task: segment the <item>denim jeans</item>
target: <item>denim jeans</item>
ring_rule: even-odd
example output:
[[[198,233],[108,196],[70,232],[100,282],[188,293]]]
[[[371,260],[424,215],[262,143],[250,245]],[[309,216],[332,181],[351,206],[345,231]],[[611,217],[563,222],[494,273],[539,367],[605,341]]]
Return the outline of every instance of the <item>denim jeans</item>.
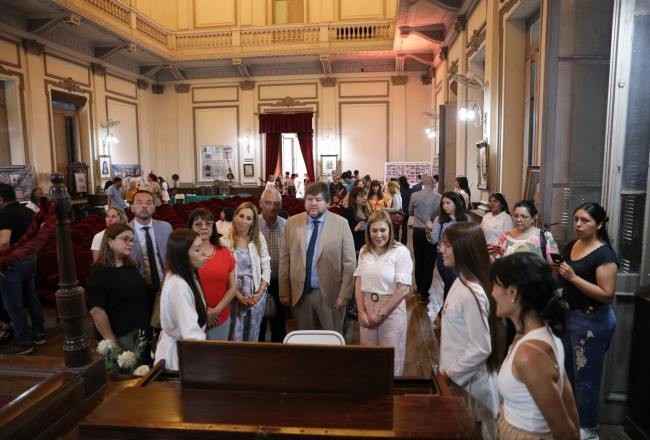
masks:
[[[32,330],[35,332],[44,332],[44,319],[41,305],[36,295],[35,280],[36,260],[35,256],[30,256],[16,263],[8,268],[5,273],[4,277],[0,277],[0,291],[5,309],[9,316],[13,325],[17,344],[28,344],[32,342],[32,338],[29,326],[25,312],[25,306],[28,308],[31,319]]]
[[[573,386],[580,422],[581,428],[596,428],[598,424],[598,418],[600,395],[600,385],[603,368],[604,357],[608,349],[615,329],[616,319],[611,307],[607,304],[599,307],[589,314],[579,310],[571,310],[567,313],[566,330],[563,340],[565,353],[565,365],[567,374]]]
[[[457,278],[457,274],[454,268],[445,266],[442,253],[437,252],[436,261],[436,266],[444,284],[444,299],[446,299],[448,293],[452,285]]]

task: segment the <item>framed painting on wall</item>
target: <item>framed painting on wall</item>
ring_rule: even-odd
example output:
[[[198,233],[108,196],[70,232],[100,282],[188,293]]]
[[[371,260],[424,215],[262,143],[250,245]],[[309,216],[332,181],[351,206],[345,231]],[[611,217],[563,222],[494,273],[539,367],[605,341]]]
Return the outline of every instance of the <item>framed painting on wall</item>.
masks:
[[[532,200],[536,208],[539,210],[540,206],[541,176],[541,171],[540,166],[528,166],[526,176],[525,184],[523,194],[523,199],[528,200]]]
[[[107,180],[112,178],[111,169],[111,159],[110,155],[98,155],[99,171],[99,175],[101,180]]]
[[[337,171],[338,155],[320,155],[321,165],[321,176],[330,176],[332,173],[332,171]]]
[[[248,163],[243,165],[243,169],[244,177],[254,177],[254,164]]]

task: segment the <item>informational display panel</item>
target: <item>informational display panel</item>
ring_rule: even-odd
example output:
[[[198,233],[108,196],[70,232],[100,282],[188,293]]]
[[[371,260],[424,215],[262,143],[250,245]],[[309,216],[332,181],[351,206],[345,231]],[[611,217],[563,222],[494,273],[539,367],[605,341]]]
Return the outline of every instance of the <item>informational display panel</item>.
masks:
[[[411,186],[416,183],[416,176],[425,174],[430,175],[435,174],[434,170],[430,162],[385,162],[384,167],[384,181],[386,182],[394,178],[398,178],[403,175],[407,178]]]
[[[5,183],[12,186],[16,194],[17,200],[24,202],[29,201],[31,193],[35,186],[35,179],[33,165],[2,165],[0,168],[0,183]]]
[[[221,181],[236,179],[235,172],[233,167],[234,159],[236,152],[235,146],[231,145],[200,145],[199,155],[200,161],[199,165],[200,181],[212,181],[216,180]]]

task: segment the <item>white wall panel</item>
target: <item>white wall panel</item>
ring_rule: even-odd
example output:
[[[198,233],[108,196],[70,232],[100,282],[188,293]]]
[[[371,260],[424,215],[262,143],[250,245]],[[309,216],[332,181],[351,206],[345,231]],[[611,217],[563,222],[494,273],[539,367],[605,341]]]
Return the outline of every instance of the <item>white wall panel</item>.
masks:
[[[384,170],[384,163],[388,160],[389,120],[389,102],[376,102],[340,103],[340,136],[342,155],[342,169],[359,169],[362,175],[369,174],[374,178],[383,178]]]
[[[372,97],[389,97],[389,84],[388,80],[380,80],[378,81],[342,81],[338,83],[339,98],[349,98]]]
[[[384,0],[367,0],[363,1],[355,0],[339,0],[339,19],[344,20],[379,19],[384,18],[385,8]]]
[[[194,0],[194,19],[195,27],[222,26],[234,26],[236,23],[236,0],[221,0],[217,1],[211,0]]]
[[[0,38],[0,62],[6,65],[10,65],[16,67],[20,67],[19,48],[18,43]]]
[[[112,162],[116,164],[136,164],[140,163],[139,150],[138,113],[137,104],[115,99],[116,98],[106,97],[107,115],[109,119],[120,122],[120,124],[111,128],[111,133],[115,135],[119,140],[119,144],[114,144],[111,149]]]
[[[218,86],[214,87],[198,87],[192,88],[192,100],[194,103],[211,102],[231,102],[239,100],[239,90],[238,86]]]
[[[294,99],[313,99],[318,98],[318,84],[314,82],[315,83],[297,84],[262,84],[258,86],[258,96],[260,101],[269,100],[277,100],[282,99],[288,96]]]
[[[137,86],[135,82],[128,80],[126,80],[106,73],[105,78],[105,88],[106,92],[115,94],[123,96],[134,99],[137,98]]]
[[[46,75],[56,78],[65,79],[69,77],[78,82],[86,86],[90,86],[90,72],[88,67],[83,65],[67,61],[63,59],[47,54],[45,56],[45,71]]]
[[[232,145],[238,152],[238,123],[239,119],[238,112],[238,106],[208,107],[203,108],[199,107],[194,107],[194,149],[195,163],[198,163],[198,148],[202,145]],[[230,165],[237,180],[238,178],[238,164],[234,163]],[[198,171],[195,166],[195,180],[198,181],[199,175]]]

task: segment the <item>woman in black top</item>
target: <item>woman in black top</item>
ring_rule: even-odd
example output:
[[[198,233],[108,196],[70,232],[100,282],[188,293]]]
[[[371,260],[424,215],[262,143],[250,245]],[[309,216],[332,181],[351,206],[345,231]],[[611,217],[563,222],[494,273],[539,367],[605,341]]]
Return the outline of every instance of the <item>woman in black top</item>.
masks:
[[[102,338],[110,341],[124,350],[135,351],[138,341],[139,330],[147,328],[149,323],[148,300],[146,282],[130,256],[134,245],[133,230],[126,224],[112,224],[107,228],[102,241],[99,257],[92,268],[88,283],[90,295],[90,312],[97,331]]]
[[[370,210],[367,201],[367,197],[364,188],[356,185],[350,192],[348,200],[348,207],[341,211],[341,215],[347,219],[353,236],[355,249],[358,256],[361,247],[365,244],[365,232],[368,219],[370,215]]]
[[[610,305],[614,298],[618,263],[617,257],[609,242],[606,226],[608,220],[605,210],[598,204],[590,202],[580,205],[574,212],[573,222],[577,239],[567,244],[563,253],[563,261],[555,264],[562,278],[563,290],[563,298],[568,302],[570,310],[567,315],[566,330],[564,337],[566,371],[573,385],[580,421],[581,438],[597,438],[598,414],[600,387],[604,356],[609,346],[615,327],[616,319]]]

